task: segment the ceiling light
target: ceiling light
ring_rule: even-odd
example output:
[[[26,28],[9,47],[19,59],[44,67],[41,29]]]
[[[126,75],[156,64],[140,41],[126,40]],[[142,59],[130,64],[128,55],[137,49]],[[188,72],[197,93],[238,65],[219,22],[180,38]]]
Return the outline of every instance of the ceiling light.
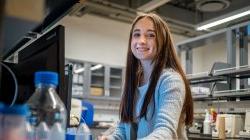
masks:
[[[99,64],[97,65],[96,65],[90,68],[91,70],[95,70],[103,67],[103,65]]]
[[[74,70],[74,74],[75,73],[77,74],[83,72],[85,69],[83,66],[82,68],[81,68]]]
[[[196,0],[196,7],[199,11],[204,12],[214,12],[224,10],[230,6],[231,0]]]
[[[198,25],[197,30],[205,30],[212,27],[228,22],[242,17],[249,15],[250,13],[249,7],[247,7],[248,9],[241,12],[237,12],[237,13],[234,12],[233,14],[229,14],[229,16],[224,16],[224,18],[220,18],[216,20],[213,20],[213,22],[207,22],[201,25]]]

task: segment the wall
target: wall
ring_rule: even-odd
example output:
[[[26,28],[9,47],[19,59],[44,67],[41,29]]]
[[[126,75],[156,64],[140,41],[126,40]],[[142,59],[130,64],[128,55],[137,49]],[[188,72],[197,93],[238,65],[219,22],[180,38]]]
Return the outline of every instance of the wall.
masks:
[[[193,51],[193,74],[196,74],[204,72],[209,72],[211,69],[214,62],[223,62],[227,63],[227,53],[226,34],[222,37],[218,37],[220,38],[213,39],[213,41],[209,40],[205,40],[207,41],[202,47],[194,48]],[[236,39],[235,45],[236,45],[236,65],[238,68],[239,64],[239,39]],[[181,58],[183,67],[185,68],[185,53],[183,50]],[[250,43],[248,43],[248,66],[250,63]],[[236,79],[236,89],[240,89],[240,79]],[[250,85],[250,79],[248,79],[248,85]]]
[[[193,51],[193,73],[196,73],[208,71],[211,69],[214,62],[227,62],[227,54],[226,43],[224,40],[220,40],[216,42],[211,42],[207,44],[202,47],[196,48]]]
[[[119,22],[113,22],[113,21],[88,15],[85,15],[81,18],[66,16],[61,22],[65,27],[66,31],[65,38],[66,36],[65,47],[65,56],[68,58],[83,60],[94,62],[99,62],[107,64],[114,65],[123,66],[125,62],[124,60],[126,53],[127,40],[128,36],[129,28],[128,24]]]
[[[125,66],[127,47],[130,28],[130,24],[125,23],[107,19],[91,15],[85,15],[81,18],[74,17],[70,16],[66,16],[63,20],[61,20],[59,24],[65,25],[66,34],[65,35],[66,39],[65,44],[66,44],[65,53],[66,57],[69,58],[83,60],[87,61],[104,63],[106,64],[120,66]],[[172,35],[174,42],[178,42],[185,39],[187,38],[182,36],[176,35]]]
[[[199,73],[208,71],[211,69],[214,62],[227,62],[227,52],[226,36],[212,42],[208,42],[204,45],[202,47],[194,48],[193,51],[193,73]],[[239,66],[239,42],[240,41],[236,40],[236,66]],[[181,58],[183,67],[185,68],[185,51],[181,52]],[[248,66],[250,63],[250,43],[248,43]]]

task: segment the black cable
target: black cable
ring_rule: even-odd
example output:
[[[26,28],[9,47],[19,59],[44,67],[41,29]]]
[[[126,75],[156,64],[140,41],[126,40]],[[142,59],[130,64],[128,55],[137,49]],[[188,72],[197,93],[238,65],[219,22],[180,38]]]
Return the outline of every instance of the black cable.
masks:
[[[15,90],[13,99],[10,105],[10,107],[14,105],[16,101],[18,94],[17,89],[18,91],[18,84],[17,79],[14,73],[8,66],[1,62],[0,63],[1,65],[8,70],[13,78],[15,85]]]

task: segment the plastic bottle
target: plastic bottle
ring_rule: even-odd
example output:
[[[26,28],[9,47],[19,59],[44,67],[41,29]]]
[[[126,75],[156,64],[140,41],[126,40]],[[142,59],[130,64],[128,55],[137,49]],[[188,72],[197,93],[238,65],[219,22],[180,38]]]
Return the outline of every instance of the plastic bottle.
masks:
[[[36,131],[36,140],[49,140],[50,136],[50,130],[45,122],[42,122],[37,126]]]
[[[50,133],[50,140],[54,140],[56,137],[56,139],[65,140],[65,133],[60,123],[55,123],[52,127]]]
[[[209,111],[206,109],[205,111],[206,115],[205,113],[205,119],[203,123],[203,134],[212,134],[211,124]]]
[[[31,113],[28,119],[33,120],[32,126],[36,129],[36,136],[38,136],[39,127],[42,128],[46,126],[50,129],[52,128],[54,124],[58,123],[60,124],[64,134],[65,134],[66,122],[66,110],[64,105],[60,98],[58,96],[56,90],[56,88],[58,84],[58,74],[54,72],[36,72],[35,75],[35,88],[36,86],[35,92],[30,98],[28,101],[28,105],[30,106]],[[57,138],[57,140],[62,140],[58,138]]]
[[[16,104],[10,107],[8,106],[5,106],[3,110],[2,127],[2,133],[1,135],[4,140],[26,140],[26,131],[25,127],[26,121],[26,117],[28,113],[28,106],[26,105],[18,105]]]
[[[30,123],[28,120],[26,123],[26,140],[34,140],[35,136],[35,132],[34,128]]]
[[[92,140],[92,137],[91,132],[89,128],[85,122],[81,122],[77,130],[75,140]]]

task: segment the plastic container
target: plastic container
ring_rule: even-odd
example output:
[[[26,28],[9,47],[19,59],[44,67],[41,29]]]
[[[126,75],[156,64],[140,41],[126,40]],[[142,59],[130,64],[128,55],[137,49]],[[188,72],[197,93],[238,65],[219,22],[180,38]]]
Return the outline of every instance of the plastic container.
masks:
[[[82,122],[78,127],[79,128],[73,127],[75,128],[68,128],[66,136],[66,140],[92,140],[93,138],[91,132],[86,123]]]
[[[56,91],[56,88],[58,84],[58,74],[54,72],[36,72],[35,75],[35,85],[36,89],[34,94],[32,95],[28,101],[28,105],[30,106],[31,113],[29,117],[30,120],[32,120],[32,126],[37,129],[38,128],[46,125],[48,127],[49,131],[56,123],[60,124],[60,126],[65,136],[66,122],[66,110],[64,105],[60,98],[59,99],[58,95]],[[36,132],[36,137],[38,137],[38,132]],[[57,140],[62,140],[58,138],[57,138]],[[50,138],[53,139],[55,138]]]
[[[212,134],[211,122],[210,117],[209,111],[206,109],[205,112],[206,112],[205,117],[205,119],[203,123],[203,134]]]
[[[2,121],[2,128],[1,135],[4,140],[26,140],[26,117],[28,113],[28,106],[26,105],[14,105],[10,107],[5,107],[2,112],[3,112]]]
[[[50,131],[50,137],[51,139],[56,138],[61,140],[65,140],[65,132],[62,128],[61,124],[59,123],[55,123],[52,127]]]
[[[29,121],[26,121],[26,139],[29,140],[34,140],[35,136],[35,128],[31,125]]]
[[[81,122],[77,130],[76,134],[77,134],[75,138],[75,140],[92,140],[92,137],[91,132],[89,128],[85,122]]]
[[[39,140],[50,140],[50,130],[45,122],[39,122],[41,123],[37,126],[36,131],[36,139]]]

